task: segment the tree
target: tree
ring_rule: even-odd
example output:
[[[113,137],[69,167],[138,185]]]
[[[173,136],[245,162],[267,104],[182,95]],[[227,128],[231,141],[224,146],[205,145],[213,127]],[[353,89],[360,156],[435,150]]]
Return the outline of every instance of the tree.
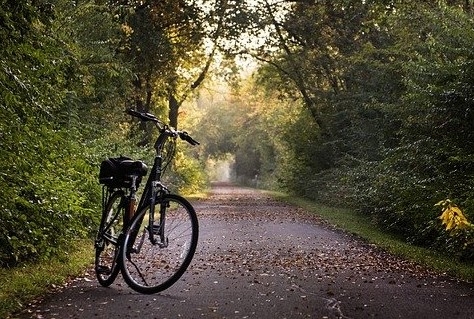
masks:
[[[123,12],[122,18],[127,38],[122,48],[127,58],[133,65],[134,76],[133,85],[135,89],[133,99],[136,109],[143,111],[153,111],[158,104],[163,108],[167,104],[169,124],[174,127],[178,127],[178,120],[179,108],[192,92],[200,86],[208,73],[216,51],[215,41],[220,37],[222,26],[222,21],[227,4],[225,0],[215,1],[215,9],[209,11],[205,10],[211,2],[203,1],[199,4],[183,0],[181,1],[118,1],[113,4]],[[151,138],[151,132],[147,131],[141,144],[148,144]],[[211,47],[209,52],[204,53],[206,39],[210,39]],[[213,16],[216,20],[210,22]]]

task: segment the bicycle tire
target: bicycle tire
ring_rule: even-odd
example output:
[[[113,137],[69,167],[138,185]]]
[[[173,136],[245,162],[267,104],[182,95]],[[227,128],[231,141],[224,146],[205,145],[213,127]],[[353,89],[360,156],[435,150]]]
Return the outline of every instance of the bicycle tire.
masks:
[[[167,247],[162,247],[158,244],[152,244],[147,230],[149,206],[138,212],[124,236],[123,248],[121,252],[122,275],[126,283],[135,291],[145,294],[153,294],[164,290],[172,286],[184,273],[192,261],[197,245],[199,228],[195,210],[187,200],[178,195],[166,194],[155,203],[155,213],[156,219],[161,217],[161,209],[165,210],[165,235],[167,243]]]
[[[120,190],[113,193],[110,197],[106,205],[106,209],[104,210],[95,243],[95,271],[98,282],[103,286],[106,287],[110,286],[115,280],[120,271],[120,254],[121,246],[120,242],[123,236],[123,218],[125,209],[124,192]]]

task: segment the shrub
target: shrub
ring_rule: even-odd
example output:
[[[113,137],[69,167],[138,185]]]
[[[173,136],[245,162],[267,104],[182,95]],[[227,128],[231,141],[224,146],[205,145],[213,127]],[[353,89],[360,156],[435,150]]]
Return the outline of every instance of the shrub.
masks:
[[[0,178],[9,187],[0,191],[1,207],[0,223],[4,225],[0,233],[0,266],[9,267],[28,261],[35,261],[64,253],[74,247],[74,239],[88,237],[93,231],[100,215],[99,187],[95,179],[97,170],[92,162],[87,162],[87,153],[75,142],[70,142],[67,135],[59,131],[50,131],[40,126],[38,131],[29,131],[30,136],[17,151],[22,156],[18,156],[13,152],[9,153],[3,152],[2,163],[12,163],[1,171],[5,172]],[[67,157],[66,154],[75,154]]]

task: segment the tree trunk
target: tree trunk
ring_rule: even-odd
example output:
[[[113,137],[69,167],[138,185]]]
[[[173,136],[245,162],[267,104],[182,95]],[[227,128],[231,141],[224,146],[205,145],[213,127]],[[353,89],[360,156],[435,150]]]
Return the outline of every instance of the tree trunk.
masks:
[[[142,112],[150,112],[151,106],[152,90],[149,79],[145,79],[145,95],[143,98],[143,82],[139,75],[133,83],[135,87],[135,106],[137,111]],[[143,135],[141,141],[136,145],[141,146],[146,146],[152,142],[152,127],[145,122],[141,121],[139,123],[139,128]]]
[[[177,129],[178,123],[178,117],[180,104],[176,98],[174,93],[170,89],[169,96],[169,125],[174,128]]]

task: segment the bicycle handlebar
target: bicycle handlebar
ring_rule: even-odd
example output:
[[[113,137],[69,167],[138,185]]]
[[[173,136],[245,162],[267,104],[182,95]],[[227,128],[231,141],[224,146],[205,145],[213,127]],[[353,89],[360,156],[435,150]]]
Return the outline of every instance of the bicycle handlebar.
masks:
[[[150,113],[144,113],[131,109],[129,109],[125,112],[130,115],[138,118],[142,120],[143,121],[152,121],[156,123],[160,121],[156,118],[156,116]]]
[[[127,109],[126,113],[134,117],[136,117],[143,121],[151,121],[158,125],[162,124],[155,115],[154,115],[150,113],[145,113],[137,111],[132,109]],[[168,127],[165,127],[165,129],[171,131],[168,133],[176,134],[183,140],[194,146],[200,144],[199,142],[195,140],[185,131],[175,131]],[[159,127],[161,132],[161,130],[163,130],[164,129]]]

